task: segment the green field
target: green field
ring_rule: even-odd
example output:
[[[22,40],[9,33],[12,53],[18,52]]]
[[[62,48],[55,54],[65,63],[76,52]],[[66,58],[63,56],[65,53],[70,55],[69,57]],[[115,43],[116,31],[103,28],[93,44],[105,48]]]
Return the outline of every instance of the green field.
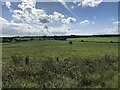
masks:
[[[103,42],[108,42],[112,41],[115,42],[119,42],[119,37],[90,37],[86,38],[71,38],[67,40],[75,41],[79,41],[83,40],[86,41],[90,41]]]
[[[22,42],[16,43],[18,42],[7,43],[3,43],[2,46],[2,52],[3,72],[3,87],[54,87],[67,87],[65,88],[74,87],[117,87],[118,85],[118,78],[117,74],[118,64],[118,43],[110,43],[111,41],[116,42],[118,42],[118,37],[113,37],[109,38],[72,38],[65,40],[67,41],[51,40],[38,40],[36,39],[32,41]],[[25,71],[31,68],[32,68],[32,73],[30,77],[25,79],[20,76],[16,74],[11,75],[12,71],[21,73],[23,69]],[[56,74],[52,69],[49,70],[47,66],[47,70],[45,65],[49,66],[50,63],[54,68],[58,69],[59,68],[63,68],[59,65],[63,64],[65,66],[62,70],[66,67],[66,72],[62,72]],[[28,56],[30,61],[30,65],[26,66],[22,61],[23,59],[27,57]],[[17,60],[21,60],[19,65],[14,64],[12,56],[16,56]],[[92,64],[92,65],[96,67],[93,70],[94,73],[90,73],[88,68],[86,67]],[[40,72],[44,72],[44,76],[42,77],[38,75],[38,71]],[[37,76],[33,75],[33,71],[37,73],[39,79],[35,80]],[[68,76],[71,73],[75,73],[75,75],[73,78]],[[74,62],[79,62],[77,63],[79,64],[75,63],[76,69],[71,69],[75,65],[71,64]],[[80,73],[83,68],[87,71],[82,74]],[[73,41],[73,44],[69,45],[69,41]],[[12,78],[10,78],[5,74],[9,74]],[[81,40],[88,41],[90,42],[81,42]],[[82,64],[82,63],[86,62],[87,60],[88,64]],[[43,78],[47,80],[48,81],[40,80]],[[85,75],[83,77],[79,77],[79,75]],[[65,63],[67,58],[67,64],[68,62],[67,66]],[[12,68],[13,71],[10,70],[8,69]],[[13,77],[17,77],[14,80]],[[78,78],[82,78],[79,81]],[[44,69],[41,70],[40,67]],[[49,80],[48,78],[53,78]],[[83,81],[88,82],[84,84],[85,83]],[[92,41],[96,41],[97,42],[92,42]],[[29,86],[28,82],[29,83],[31,84]],[[53,68],[51,66],[49,68]],[[55,78],[51,77],[54,76]],[[86,78],[85,76],[89,76],[87,77]],[[78,70],[79,72],[76,71]],[[57,79],[60,78],[62,79]],[[7,79],[8,81],[5,80]]]
[[[79,38],[77,39],[69,39],[66,41],[48,40],[42,41],[36,40],[29,42],[12,43],[9,43],[3,44],[3,51],[2,49],[3,55],[3,61],[6,60],[4,61],[10,60],[11,56],[15,54],[19,54],[24,56],[29,55],[32,59],[39,60],[43,60],[48,57],[52,57],[54,58],[59,57],[60,59],[64,59],[70,57],[84,57],[82,58],[86,57],[97,58],[97,57],[102,55],[107,54],[111,56],[117,56],[118,54],[118,43],[101,43],[87,42],[80,42],[81,39],[84,40],[91,40],[91,38]],[[103,38],[101,39],[97,38],[97,41],[104,41],[106,40],[108,42],[108,38]],[[113,40],[116,41],[117,41],[117,38],[110,38],[109,41]],[[71,45],[70,46],[69,41],[73,41],[73,44]],[[95,40],[94,38],[93,40]]]

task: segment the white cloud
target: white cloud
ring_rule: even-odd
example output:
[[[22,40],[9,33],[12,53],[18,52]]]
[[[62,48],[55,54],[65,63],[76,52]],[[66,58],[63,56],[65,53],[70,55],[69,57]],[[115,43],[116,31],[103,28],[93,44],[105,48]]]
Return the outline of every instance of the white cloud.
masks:
[[[5,4],[8,9],[12,8],[11,7],[11,5],[10,1],[6,1]]]
[[[75,0],[74,0],[73,4],[74,2],[74,4],[78,2]]]
[[[37,25],[30,25],[26,23],[21,23],[9,22],[3,18],[1,16],[0,18],[0,25],[2,25],[2,34],[5,35],[10,35],[8,36],[12,35],[11,36],[15,35],[13,36],[18,35],[66,35],[77,34],[81,31],[77,30],[68,30],[68,27],[67,27],[63,25],[59,27],[57,27],[55,28],[50,26],[49,29],[45,29],[44,27]],[[47,27],[46,25],[45,27]]]
[[[14,20],[11,20],[11,23],[14,23]]]
[[[78,7],[82,5],[80,2],[78,5]]]
[[[36,27],[32,26],[28,25],[30,24],[20,23],[8,22],[8,21],[1,17],[0,18],[0,22],[1,20],[0,25],[2,25],[2,34],[8,35],[6,34],[11,35],[26,35],[24,34],[29,33],[29,35],[33,33],[37,33],[42,31],[40,30],[45,28],[39,26],[38,29]]]
[[[120,21],[114,21],[113,24],[115,25],[119,25],[120,23]]]
[[[20,10],[12,10],[13,16],[12,14],[13,20],[10,21],[12,22],[9,22],[3,18],[0,17],[0,24],[4,25],[3,26],[3,34],[7,34],[11,35],[15,34],[16,35],[61,35],[80,34],[80,30],[68,30],[68,27],[76,21],[77,20],[73,17],[69,17],[67,18],[66,19],[64,15],[58,12],[53,12],[53,14],[49,15],[42,9],[36,9],[36,0],[20,0],[23,2],[18,5],[19,9]],[[101,0],[81,0],[82,3],[79,3],[78,7],[79,6],[85,6],[94,7],[98,5],[99,5],[100,2],[97,2]],[[51,27],[49,23],[53,23],[55,20],[55,22],[57,21],[61,23],[57,28]],[[88,20],[85,20],[80,23],[82,24],[91,24],[89,23],[95,24],[95,23]],[[11,8],[11,3],[9,2],[7,2],[6,5],[10,10]],[[62,0],[58,0],[61,1],[64,6],[66,6],[65,2]],[[20,21],[22,23],[15,23],[16,21]],[[71,8],[73,8],[72,6]],[[68,24],[69,26],[67,26]],[[91,2],[93,3],[90,3]]]
[[[82,3],[83,8],[84,7],[88,7],[86,6],[91,7],[95,7],[99,5],[103,0],[84,0]]]
[[[19,8],[20,7],[24,9],[27,7],[29,7],[33,8],[31,7],[35,8],[36,2],[36,0],[21,0],[22,4],[19,4]]]
[[[11,35],[15,34],[16,35],[27,35],[25,34],[32,35],[57,35],[61,34],[62,35],[70,33],[70,31],[66,28],[68,28],[66,25],[66,27],[63,25],[71,24],[76,21],[76,19],[71,17],[65,18],[66,17],[62,14],[58,12],[53,12],[53,14],[49,15],[42,9],[37,9],[35,8],[36,2],[36,0],[20,0],[23,2],[18,5],[18,7],[21,9],[17,10],[13,10],[12,12],[13,12],[12,18],[13,16],[13,20],[10,21],[12,22],[9,22],[3,18],[1,17],[0,16],[0,21],[3,21],[0,24],[2,24],[3,28],[2,26],[3,31],[2,31],[4,35],[8,35],[7,34]],[[61,25],[56,28],[52,27],[51,27],[49,23],[54,23],[52,22],[57,21],[61,22]],[[20,21],[20,23],[15,23],[16,21]]]
[[[114,28],[105,28],[105,29],[95,33],[93,34],[120,34],[118,31],[118,27],[116,26],[112,27]]]
[[[50,16],[46,14],[44,10],[40,9],[32,8],[35,6],[33,5],[28,5],[30,4],[26,5],[28,3],[24,4],[21,4],[21,7],[19,7],[23,10],[14,10],[13,13],[13,17],[16,21],[17,20],[27,23],[28,23],[32,24],[30,23],[35,24],[42,24],[50,22],[51,18]]]
[[[4,23],[8,23],[9,22],[5,19],[1,17],[0,18],[0,24]]]
[[[120,22],[120,21],[115,21],[111,24],[115,25],[111,28],[106,28],[100,31],[95,33],[96,34],[120,34],[119,29],[120,31],[120,27],[118,25]]]
[[[5,19],[1,17],[0,18],[2,18],[2,20],[4,21],[0,22],[0,25],[2,25],[2,32],[6,32],[7,31],[5,30],[10,31],[6,33],[11,33],[13,29],[14,30],[19,30],[16,32],[20,32],[24,30],[28,30],[27,29],[29,25],[28,24],[18,23],[8,22],[7,20],[3,20]]]
[[[81,21],[80,24],[90,24],[90,21],[88,20],[83,20],[85,21]]]
[[[63,24],[68,25],[73,23],[77,20],[75,18],[69,17],[67,19],[63,19],[62,22]]]
[[[53,15],[49,15],[53,18],[52,19],[58,20],[62,20],[65,16],[58,12],[54,12]]]
[[[72,6],[71,5],[71,9],[74,9],[76,7]]]
[[[93,21],[88,20],[84,20],[79,23],[82,25],[86,25],[91,24],[95,24],[95,22]]]
[[[78,6],[89,7],[95,7],[102,3],[103,0],[76,0],[74,1],[79,2],[78,5]]]
[[[71,17],[67,18],[66,19],[64,15],[58,12],[53,12],[53,13],[52,15],[48,15],[43,9],[37,9],[35,8],[36,2],[36,0],[22,0],[22,3],[17,6],[22,10],[14,10],[13,12],[13,16],[11,16],[15,19],[14,20],[22,21],[21,22],[29,24],[33,24],[37,25],[35,24],[45,27],[47,25],[49,28],[48,24],[53,22],[56,21],[60,21],[62,25],[63,21],[64,20],[66,24],[72,23],[75,19],[74,19]]]

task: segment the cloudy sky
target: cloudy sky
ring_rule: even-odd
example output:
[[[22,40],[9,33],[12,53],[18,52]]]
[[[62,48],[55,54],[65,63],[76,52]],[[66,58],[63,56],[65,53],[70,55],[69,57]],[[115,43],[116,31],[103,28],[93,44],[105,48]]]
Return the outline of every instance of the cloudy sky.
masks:
[[[59,0],[56,2],[36,2],[36,0],[21,0],[21,2],[11,2],[7,1],[5,2],[1,2],[2,8],[2,15],[0,18],[0,25],[2,25],[2,30],[1,28],[2,34],[3,36],[30,35],[82,35],[101,34],[117,34],[118,32],[118,27],[117,27],[119,22],[118,19],[118,3],[116,2],[102,2],[102,0],[78,0],[81,2],[64,2],[64,0]]]

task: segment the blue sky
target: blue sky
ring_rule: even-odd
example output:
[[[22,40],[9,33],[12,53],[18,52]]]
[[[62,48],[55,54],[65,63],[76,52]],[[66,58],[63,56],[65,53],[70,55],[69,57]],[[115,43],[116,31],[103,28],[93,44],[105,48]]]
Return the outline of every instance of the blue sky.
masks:
[[[96,7],[78,7],[78,3],[68,2],[66,2],[66,4],[69,9],[68,11],[60,2],[37,2],[35,8],[37,9],[41,9],[45,11],[47,15],[50,15],[54,13],[54,12],[58,12],[65,16],[65,18],[71,17],[76,19],[77,20],[73,23],[67,26],[64,26],[68,29],[73,30],[70,32],[74,32],[75,30],[76,34],[82,35],[81,34],[112,34],[112,31],[109,31],[112,30],[113,30],[115,26],[114,22],[117,22],[118,18],[118,3],[116,2],[103,2],[99,5]],[[10,24],[13,19],[15,24],[16,23],[23,23],[22,21],[14,20],[14,18],[12,17],[13,13],[14,12],[10,12],[10,9],[7,8],[5,4],[2,4],[2,18],[5,19],[6,19]],[[55,21],[55,22],[47,24],[47,25],[53,28],[57,28],[63,27],[61,23],[59,21]],[[11,8],[13,11],[16,10],[20,10],[22,9],[18,8],[18,4],[22,4],[19,2],[11,2]],[[11,32],[15,30],[9,29],[11,30],[5,30],[9,32],[5,32],[3,31],[3,34],[6,34],[11,35],[10,31]],[[34,35],[35,33],[32,34],[32,32],[29,34]],[[85,20],[89,22],[84,22]],[[28,34],[28,33],[27,32],[26,36]],[[2,29],[4,30],[5,29],[7,28]],[[108,30],[104,30],[107,29],[109,29]],[[20,33],[16,34],[19,35],[19,34]],[[12,35],[14,34],[13,32]],[[30,25],[32,25],[31,23]],[[108,31],[108,33],[106,32]],[[39,33],[40,35],[40,32]],[[54,33],[53,34],[54,36]]]

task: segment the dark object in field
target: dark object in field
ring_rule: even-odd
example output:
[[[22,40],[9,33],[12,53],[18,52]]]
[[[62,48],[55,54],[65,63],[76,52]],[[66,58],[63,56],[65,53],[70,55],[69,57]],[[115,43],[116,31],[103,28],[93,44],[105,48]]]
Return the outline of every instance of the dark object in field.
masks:
[[[29,62],[29,56],[27,56],[25,60],[25,61],[26,66]]]
[[[113,43],[113,41],[110,41],[110,43]]]
[[[72,41],[70,41],[69,44],[72,44]]]
[[[84,42],[84,40],[81,40],[81,42]]]
[[[59,58],[57,56],[57,61],[59,61]]]

